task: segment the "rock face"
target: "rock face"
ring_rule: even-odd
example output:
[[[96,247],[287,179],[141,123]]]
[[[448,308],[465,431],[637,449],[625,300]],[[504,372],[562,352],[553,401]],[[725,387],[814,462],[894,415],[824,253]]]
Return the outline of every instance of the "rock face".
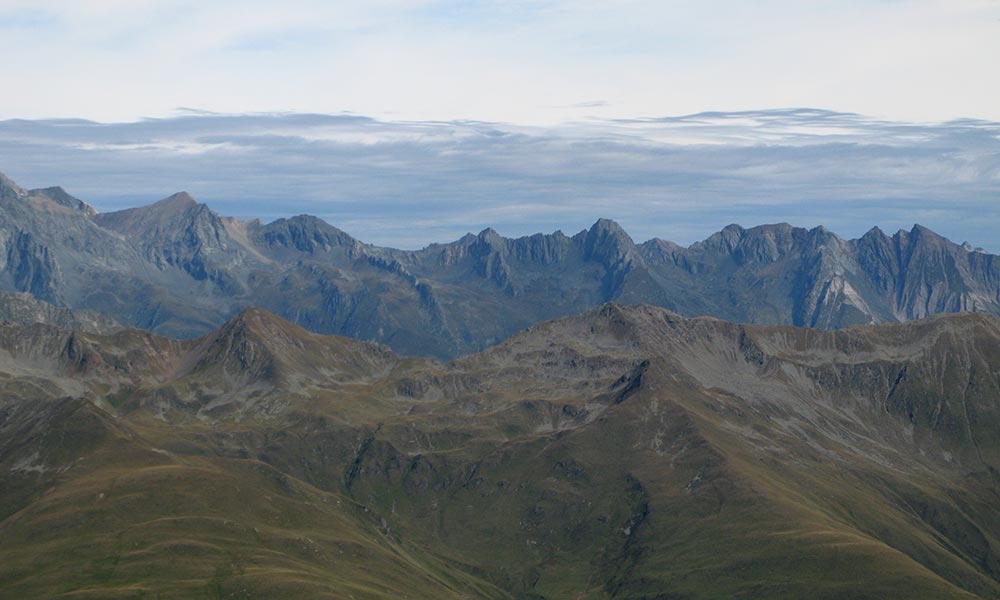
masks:
[[[142,591],[164,597],[493,598],[658,598],[996,598],[1000,592],[1000,379],[1000,319],[989,315],[950,315],[899,324],[830,330],[736,324],[711,318],[687,319],[661,308],[611,303],[577,316],[539,324],[486,351],[445,364],[398,357],[383,346],[309,332],[263,310],[250,309],[199,339],[176,341],[134,329],[103,337],[41,325],[0,324],[0,585],[11,597],[117,597]],[[747,255],[776,257],[782,246],[763,244]]]
[[[28,293],[0,292],[0,321],[8,321],[22,324],[43,323],[70,330],[82,331],[88,333],[109,334],[124,328],[121,324],[107,316],[90,311],[74,311],[56,306],[39,300]]]
[[[435,244],[415,252],[369,246],[315,217],[300,216],[267,224],[221,217],[183,192],[149,206],[100,215],[59,188],[25,191],[4,177],[0,181],[0,290],[23,292],[60,307],[97,311],[130,326],[186,338],[210,331],[247,306],[262,306],[312,331],[337,334],[384,343],[405,354],[450,358],[483,349],[536,322],[580,312],[608,301],[655,304],[689,316],[710,315],[736,321],[836,328],[854,324],[896,322],[942,313],[969,311],[1000,314],[1000,264],[996,256],[953,243],[920,226],[888,236],[875,228],[859,240],[844,240],[822,228],[807,230],[780,224],[747,229],[734,225],[687,249],[657,238],[638,245],[616,223],[603,219],[573,237],[558,233],[509,239],[490,229],[447,244]]]

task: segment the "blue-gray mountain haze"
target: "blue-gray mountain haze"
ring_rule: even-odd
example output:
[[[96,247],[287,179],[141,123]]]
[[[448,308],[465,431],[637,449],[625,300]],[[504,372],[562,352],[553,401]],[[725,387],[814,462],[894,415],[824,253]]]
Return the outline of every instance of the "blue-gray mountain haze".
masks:
[[[890,234],[874,227],[858,239],[844,240],[825,228],[802,229],[783,224],[744,228],[733,224],[688,248],[657,238],[638,244],[614,221],[602,219],[573,235],[557,232],[509,239],[490,229],[413,251],[369,245],[314,216],[302,215],[266,223],[221,216],[183,191],[144,207],[101,213],[57,187],[25,190],[7,178],[0,179],[0,290],[25,293],[57,307],[97,312],[124,324],[173,336],[190,337],[207,333],[247,306],[263,307],[310,330],[381,342],[404,354],[450,358],[478,351],[540,321],[575,314],[609,301],[662,306],[688,316],[709,315],[729,320],[830,328],[922,318],[939,313],[967,311],[1000,314],[1000,258],[972,246],[956,244],[919,225]],[[63,319],[100,325],[91,315]],[[19,314],[38,315],[38,308],[22,307]]]
[[[305,213],[317,215],[361,239],[383,246],[412,249],[490,227],[508,236],[585,228],[601,216],[614,219],[639,240],[659,237],[690,245],[731,223],[789,222],[809,229],[821,224],[847,237],[859,237],[873,225],[892,232],[919,222],[952,239],[1000,253],[1000,123],[967,119],[944,123],[907,123],[814,109],[792,109],[625,120],[589,120],[552,127],[527,127],[485,122],[392,122],[351,115],[287,114],[223,115],[196,113],[170,118],[106,124],[80,120],[0,121],[0,164],[8,175],[30,188],[59,183],[103,212],[144,205],[162,197],[165,190],[185,189],[224,214],[268,220]]]

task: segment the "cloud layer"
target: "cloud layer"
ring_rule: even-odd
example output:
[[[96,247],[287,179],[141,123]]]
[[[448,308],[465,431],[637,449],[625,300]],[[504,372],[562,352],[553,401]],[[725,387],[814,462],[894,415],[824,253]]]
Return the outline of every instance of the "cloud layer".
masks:
[[[547,128],[465,121],[388,121],[350,115],[292,114],[227,115],[188,111],[175,117],[106,124],[80,120],[0,120],[0,169],[26,187],[61,185],[104,211],[145,204],[184,188],[222,214],[269,219],[301,213],[317,214],[366,242],[411,249],[491,226],[508,235],[581,230],[601,216],[616,219],[638,240],[659,237],[689,244],[733,222],[745,225],[783,221],[804,226],[824,225],[846,237],[856,237],[875,224],[890,232],[919,222],[953,239],[1000,251],[1000,123],[973,119],[929,124],[873,119],[854,114],[807,109],[787,109],[644,119],[589,119]]]

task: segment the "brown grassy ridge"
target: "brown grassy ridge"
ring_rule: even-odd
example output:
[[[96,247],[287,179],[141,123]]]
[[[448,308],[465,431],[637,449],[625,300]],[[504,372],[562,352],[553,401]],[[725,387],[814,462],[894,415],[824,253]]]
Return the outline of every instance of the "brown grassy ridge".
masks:
[[[397,357],[381,346],[307,333],[262,311],[250,311],[204,339],[180,343],[133,331],[106,337],[42,328],[4,329],[0,434],[0,587],[8,597],[285,598],[991,598],[1000,591],[996,436],[1000,331],[996,318],[972,315],[836,332],[738,325],[711,319],[686,320],[661,309],[607,305],[581,316],[537,325],[492,350],[445,364]]]

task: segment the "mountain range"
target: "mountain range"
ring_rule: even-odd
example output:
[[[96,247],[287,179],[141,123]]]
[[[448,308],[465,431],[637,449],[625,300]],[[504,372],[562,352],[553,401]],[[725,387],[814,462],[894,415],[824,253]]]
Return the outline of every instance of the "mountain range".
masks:
[[[733,321],[831,328],[860,324],[896,322],[961,311],[1000,314],[1000,260],[994,255],[952,242],[921,226],[889,235],[875,228],[857,240],[845,240],[821,227],[809,230],[782,224],[743,228],[734,224],[688,248],[656,238],[637,245],[617,223],[603,219],[571,237],[559,232],[509,239],[490,229],[413,252],[367,245],[316,217],[304,215],[267,223],[223,217],[183,192],[147,206],[103,214],[59,188],[25,190],[0,174],[0,290],[24,293],[59,308],[101,314],[119,323],[179,338],[202,336],[248,306],[261,306],[307,329],[383,343],[398,353],[448,359],[485,349],[540,321],[579,313],[609,301],[657,305],[687,316],[712,316]]]
[[[102,214],[60,188],[24,190],[0,174],[0,540],[0,590],[14,598],[427,598],[692,600],[714,598],[997,598],[1000,583],[1000,258],[918,227],[888,235],[875,228],[857,240],[783,224],[744,228],[733,225],[688,248],[657,239],[637,244],[614,222],[603,219],[571,237],[560,232],[508,239],[491,230],[413,252],[367,245],[317,218],[305,215],[267,223],[223,217],[183,192],[146,206]]]
[[[737,324],[712,318],[689,319],[659,307],[607,303],[576,316],[536,324],[486,351],[448,362],[399,356],[384,345],[312,333],[261,309],[248,309],[205,336],[180,341],[129,328],[102,335],[41,324],[0,323],[0,587],[11,598],[431,598],[688,600],[713,598],[920,599],[997,598],[1000,583],[1000,318],[984,314],[947,315],[890,325],[862,325],[833,330]]]

